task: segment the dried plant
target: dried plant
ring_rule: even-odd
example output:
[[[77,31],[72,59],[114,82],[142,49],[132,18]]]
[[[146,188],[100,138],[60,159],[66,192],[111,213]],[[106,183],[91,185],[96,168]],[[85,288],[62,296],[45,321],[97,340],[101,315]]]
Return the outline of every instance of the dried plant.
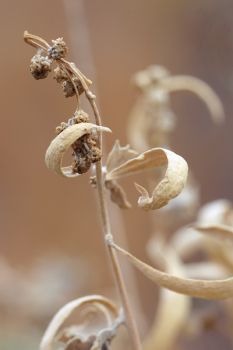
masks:
[[[76,96],[77,104],[75,112],[67,121],[61,123],[56,129],[57,136],[53,139],[46,152],[45,161],[48,168],[61,176],[68,178],[75,178],[91,170],[90,184],[97,189],[104,240],[121,300],[122,312],[109,300],[101,296],[92,296],[80,298],[67,304],[54,316],[43,337],[40,350],[50,350],[58,341],[63,342],[62,350],[105,350],[110,348],[112,339],[116,336],[119,325],[125,322],[132,341],[133,349],[138,350],[143,349],[129,301],[117,255],[124,256],[147,277],[161,287],[166,288],[160,296],[164,299],[158,312],[158,317],[152,332],[145,342],[145,349],[148,350],[160,343],[160,349],[168,349],[174,341],[178,331],[184,324],[190,309],[190,296],[206,299],[225,299],[233,297],[233,277],[209,280],[193,279],[188,278],[186,268],[181,260],[182,254],[178,254],[172,246],[156,241],[156,247],[160,247],[160,253],[155,249],[154,257],[163,262],[164,272],[143,262],[117,244],[111,229],[106,198],[107,191],[109,191],[111,200],[121,208],[130,208],[131,204],[127,198],[126,192],[119,182],[122,178],[153,170],[158,167],[165,167],[165,172],[157,185],[153,185],[153,190],[148,190],[143,186],[135,183],[136,190],[140,193],[138,200],[138,207],[150,212],[165,206],[182,192],[187,180],[188,166],[183,158],[170,150],[160,147],[165,145],[169,147],[168,135],[174,127],[174,116],[169,104],[169,92],[189,89],[205,101],[214,119],[219,122],[223,117],[222,106],[216,94],[204,83],[196,78],[184,76],[171,77],[166,70],[160,67],[150,67],[147,71],[139,73],[135,78],[136,83],[143,93],[142,98],[137,106],[136,116],[130,128],[130,138],[133,150],[129,145],[122,147],[117,140],[108,156],[104,167],[102,163],[103,150],[101,134],[111,132],[109,128],[102,125],[101,118],[95,100],[95,95],[89,90],[92,83],[74,64],[66,59],[68,49],[62,37],[52,41],[51,45],[40,37],[24,32],[24,41],[38,50],[31,61],[30,70],[35,80],[47,78],[52,71],[52,66],[55,65],[54,78],[61,86],[65,97]],[[98,313],[104,314],[107,321],[105,325],[95,330],[86,327],[86,321],[77,326],[61,329],[65,320],[74,310],[91,304],[96,305]],[[193,230],[200,232],[200,234],[222,242],[224,240],[233,241],[233,230],[227,226],[213,225],[203,226],[198,223],[193,226]],[[92,109],[94,120],[81,108],[81,95],[85,96]],[[64,154],[71,149],[73,161],[68,167],[63,165]],[[175,323],[166,339],[166,324],[168,317],[172,317]],[[173,302],[180,306],[178,314],[170,314]],[[166,253],[166,259],[161,255]]]

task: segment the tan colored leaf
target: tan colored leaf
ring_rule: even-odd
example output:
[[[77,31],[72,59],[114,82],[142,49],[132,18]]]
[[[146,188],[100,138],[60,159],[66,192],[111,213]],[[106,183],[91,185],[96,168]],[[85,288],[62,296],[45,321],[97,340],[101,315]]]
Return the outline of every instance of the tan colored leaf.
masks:
[[[192,227],[199,232],[209,236],[210,238],[214,238],[219,240],[221,241],[226,240],[233,243],[233,227],[224,225],[198,225]]]
[[[128,258],[131,263],[137,268],[147,277],[155,283],[163,287],[171,290],[175,292],[187,295],[194,297],[206,299],[225,299],[233,297],[233,278],[228,278],[226,279],[209,281],[201,280],[188,279],[180,277],[174,276],[170,274],[160,271],[141,261],[131,254],[112,242],[111,245],[119,252]]]
[[[62,176],[69,177],[75,177],[80,175],[76,173],[74,174],[71,166],[62,167],[62,163],[65,152],[67,151],[74,142],[86,134],[89,134],[93,132],[111,132],[110,128],[100,126],[90,123],[80,123],[78,124],[72,125],[67,128],[56,137],[51,143],[46,151],[45,160],[47,167]]]
[[[233,271],[233,258],[232,254],[233,244],[233,227],[224,225],[198,225],[193,227],[198,232],[204,234],[208,239],[204,242],[207,251],[211,258],[215,260],[219,263],[223,265],[232,271]]]
[[[188,296],[179,294],[166,289],[161,289],[159,299],[158,309],[156,311],[156,316],[150,331],[144,342],[144,350],[170,350],[175,343],[177,338],[182,331],[187,321],[191,305],[191,300]],[[165,259],[166,273],[176,274],[183,277],[185,274],[184,268],[175,251],[168,247],[164,247],[158,252],[158,239],[153,239],[149,244],[149,250],[152,260],[157,262]]]
[[[212,117],[215,122],[220,122],[224,120],[224,111],[222,103],[217,95],[210,86],[201,80],[194,77],[188,76],[167,76],[159,82],[159,87],[164,89],[169,92],[175,91],[186,90],[192,92],[198,96],[198,97],[204,101]]]
[[[60,309],[55,315],[48,326],[44,334],[40,344],[40,350],[52,350],[53,343],[60,328],[73,311],[79,309],[84,306],[93,305],[97,304],[105,307],[106,311],[109,315],[113,315],[116,319],[119,315],[117,307],[108,299],[102,296],[98,295],[92,295],[90,296],[86,296],[72,301],[67,304]]]
[[[120,165],[124,163],[128,160],[138,155],[138,153],[132,149],[131,149],[129,145],[124,146],[120,146],[120,144],[119,140],[116,140],[114,145],[108,156],[106,163],[107,172],[109,172],[115,168],[120,166]]]
[[[176,197],[182,190],[187,179],[188,171],[188,166],[186,162],[182,157],[171,151],[160,148],[156,148],[147,151],[132,159],[127,161],[121,165],[106,174],[106,180],[115,180],[120,178],[163,166],[167,166],[166,172],[163,178],[155,188],[151,197],[145,188],[138,184],[135,184],[136,188],[140,193],[141,195],[138,200],[138,206],[146,210],[162,208],[172,199]]]
[[[229,275],[229,271],[218,263],[210,262],[208,262],[204,261],[206,262],[190,263],[186,264],[185,267],[185,272],[187,277],[193,279],[207,279],[205,280],[218,279],[227,278]]]
[[[124,190],[116,181],[111,181],[111,180],[109,181],[105,181],[105,185],[108,190],[110,191],[111,195],[111,201],[116,204],[117,204],[119,208],[123,209],[127,209],[131,208],[131,205],[127,198],[126,194]]]

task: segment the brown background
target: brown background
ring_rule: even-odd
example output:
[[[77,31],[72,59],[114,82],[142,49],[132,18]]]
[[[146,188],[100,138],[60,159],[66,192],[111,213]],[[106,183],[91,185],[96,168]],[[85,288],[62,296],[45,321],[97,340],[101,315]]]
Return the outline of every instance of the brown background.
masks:
[[[233,148],[232,130],[233,126],[232,109],[233,81],[232,67],[233,57],[233,3],[229,0],[170,1],[166,0],[83,1],[84,7],[80,1],[44,1],[1,1],[1,129],[0,234],[0,253],[16,267],[29,266],[39,257],[55,253],[83,257],[96,267],[89,270],[89,278],[95,282],[87,292],[98,292],[111,283],[106,278],[107,269],[93,192],[89,185],[88,176],[82,176],[76,181],[59,178],[48,171],[44,164],[44,153],[54,134],[54,128],[62,121],[70,117],[75,106],[75,101],[65,99],[53,79],[36,82],[29,73],[29,60],[35,52],[22,41],[24,29],[49,39],[63,36],[71,48],[70,57],[93,79],[104,124],[113,129],[113,135],[105,137],[108,151],[116,137],[123,143],[127,141],[126,128],[128,114],[137,94],[129,83],[133,73],[153,63],[166,66],[172,73],[194,75],[208,82],[222,99],[226,114],[226,122],[220,128],[213,125],[204,104],[186,92],[175,95],[172,100],[179,122],[173,138],[173,149],[186,158],[201,187],[203,202],[221,198],[233,198],[232,178],[233,172],[232,152]],[[138,255],[145,258],[144,246],[150,234],[150,228],[146,214],[134,208],[124,216],[131,248]],[[148,282],[149,289],[142,289],[147,301],[156,291]],[[145,311],[150,312],[150,302],[144,304]],[[134,192],[133,183],[128,191]],[[140,283],[147,283],[140,276]]]

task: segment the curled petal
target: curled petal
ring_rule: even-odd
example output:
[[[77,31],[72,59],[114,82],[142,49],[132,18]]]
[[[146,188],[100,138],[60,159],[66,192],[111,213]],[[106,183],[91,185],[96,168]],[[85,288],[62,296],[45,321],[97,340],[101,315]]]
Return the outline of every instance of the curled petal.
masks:
[[[145,152],[134,158],[127,161],[118,167],[107,173],[106,180],[115,180],[125,176],[128,176],[158,167],[166,165],[167,167],[164,177],[155,188],[151,197],[145,188],[140,185],[136,184],[136,188],[140,193],[141,195],[138,200],[138,206],[146,210],[162,208],[172,199],[176,197],[182,190],[186,182],[188,173],[188,166],[186,162],[182,157],[171,151],[160,148],[155,148]]]
[[[128,258],[130,262],[144,274],[148,278],[160,286],[181,294],[190,295],[190,296],[205,299],[225,299],[233,297],[233,278],[229,278],[218,280],[213,280],[209,281],[203,280],[197,280],[179,277],[173,275],[168,273],[162,272],[154,268],[138,259],[134,256],[117,245],[112,242],[110,244],[119,252]]]
[[[194,77],[188,76],[168,76],[159,81],[159,86],[168,92],[183,90],[186,90],[195,93],[198,97],[204,101],[214,121],[218,123],[224,121],[224,110],[221,101],[217,95],[210,86],[201,80]]]
[[[67,128],[58,135],[51,143],[48,148],[46,152],[45,158],[45,162],[48,168],[54,171],[58,174],[62,176],[69,177],[75,177],[80,175],[72,172],[72,166],[62,167],[62,161],[65,153],[72,144],[77,140],[86,134],[90,134],[90,133],[98,131],[105,132],[112,132],[109,128],[101,126],[96,125],[91,123],[81,123],[72,125]]]
[[[95,305],[99,305],[100,307],[104,307],[109,316],[114,316],[116,319],[119,315],[117,307],[108,299],[102,296],[98,295],[92,295],[90,296],[86,296],[72,301],[67,304],[60,309],[55,315],[48,326],[44,334],[40,344],[40,350],[51,350],[53,343],[60,328],[73,311],[77,310],[84,306]]]

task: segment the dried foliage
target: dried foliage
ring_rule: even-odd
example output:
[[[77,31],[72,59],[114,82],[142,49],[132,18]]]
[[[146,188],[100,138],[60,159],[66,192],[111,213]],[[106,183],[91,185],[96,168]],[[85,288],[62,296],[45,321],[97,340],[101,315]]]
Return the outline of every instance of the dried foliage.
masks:
[[[214,91],[204,82],[194,77],[188,76],[171,76],[167,70],[163,67],[154,65],[149,67],[143,71],[136,73],[133,79],[134,84],[140,89],[140,94],[133,108],[129,119],[128,134],[131,145],[138,151],[144,151],[152,147],[168,147],[170,143],[170,135],[176,125],[176,117],[170,105],[170,93],[178,91],[190,91],[199,97],[206,105],[214,122],[219,123],[224,119],[224,113],[222,103]]]
[[[135,316],[132,312],[118,257],[123,255],[148,278],[161,287],[158,308],[154,323],[144,342],[144,350],[170,350],[184,329],[192,311],[192,297],[213,300],[225,300],[233,297],[233,262],[231,254],[233,241],[233,212],[231,203],[225,202],[217,203],[214,209],[217,214],[213,216],[213,207],[200,210],[196,222],[189,227],[185,226],[176,231],[170,239],[164,240],[157,234],[149,241],[148,250],[155,265],[162,265],[162,270],[148,265],[117,244],[111,230],[106,199],[106,194],[109,190],[111,200],[122,209],[129,209],[131,205],[126,195],[126,191],[119,182],[122,178],[144,173],[150,189],[151,182],[150,171],[153,179],[153,191],[149,190],[135,182],[136,189],[140,194],[137,207],[149,212],[166,206],[161,215],[161,233],[191,217],[196,213],[199,201],[199,191],[193,176],[189,179],[186,189],[188,166],[184,158],[170,150],[170,134],[175,129],[176,118],[170,105],[170,92],[185,90],[192,92],[204,101],[214,121],[218,123],[224,119],[223,107],[217,95],[207,84],[196,78],[187,76],[171,76],[165,68],[158,66],[152,66],[134,76],[134,82],[141,94],[132,111],[129,126],[130,145],[122,147],[117,140],[102,166],[102,134],[112,130],[103,126],[93,93],[89,89],[92,83],[75,65],[66,59],[68,48],[62,37],[52,41],[51,45],[40,37],[24,32],[25,42],[38,49],[31,61],[30,70],[35,79],[45,79],[52,71],[52,65],[56,65],[53,78],[61,85],[65,97],[76,97],[77,107],[72,117],[66,122],[62,122],[56,129],[57,135],[48,147],[45,158],[47,167],[59,175],[69,178],[78,176],[92,170],[91,184],[97,189],[104,238],[121,300],[122,313],[110,299],[95,295],[83,297],[70,302],[60,309],[49,324],[40,345],[40,350],[51,350],[58,345],[64,350],[110,350],[112,339],[117,335],[119,326],[125,321],[134,350],[141,350],[142,346],[135,321]],[[68,317],[76,310],[81,314],[81,307],[94,306],[97,315],[104,316],[105,324],[97,323],[94,328],[90,326],[88,318],[78,325],[62,328]],[[188,263],[183,260],[199,250],[203,250],[210,261]],[[94,120],[80,107],[80,95],[85,95],[91,107]],[[158,184],[154,186],[155,174],[154,170],[165,166],[165,172]],[[70,148],[74,162],[68,166],[63,166],[64,155]]]
[[[62,307],[54,316],[45,332],[40,345],[40,350],[50,350],[53,348],[53,344],[59,341],[64,344],[64,350],[101,350],[105,348],[108,348],[112,340],[116,335],[118,327],[124,322],[124,318],[116,306],[108,299],[102,296],[94,295],[86,296],[72,301]],[[103,314],[106,324],[99,329],[98,325],[93,329],[88,330],[88,325],[84,331],[83,326],[79,327],[72,326],[61,330],[61,328],[66,320],[74,311],[81,312],[83,307],[87,308],[91,306],[95,308],[95,312],[99,314]],[[88,317],[88,312],[85,316]]]

